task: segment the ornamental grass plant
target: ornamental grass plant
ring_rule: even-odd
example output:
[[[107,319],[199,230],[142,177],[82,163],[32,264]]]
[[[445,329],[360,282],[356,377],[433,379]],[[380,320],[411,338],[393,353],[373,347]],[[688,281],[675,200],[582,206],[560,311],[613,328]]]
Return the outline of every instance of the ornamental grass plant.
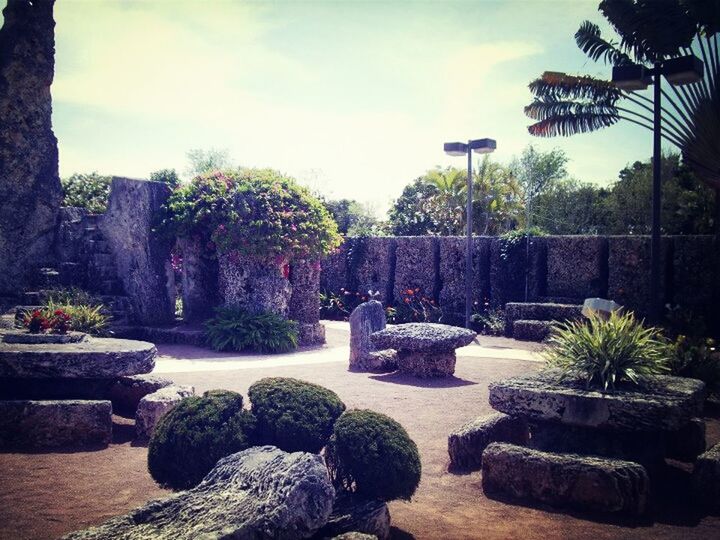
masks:
[[[263,353],[279,353],[288,352],[296,349],[298,345],[298,327],[297,323],[270,312],[258,313],[252,313],[241,308],[233,307],[218,307],[215,311],[215,316],[205,322],[207,341],[214,350],[221,351],[236,351],[251,350]]]
[[[632,312],[621,314],[614,312],[606,319],[595,316],[586,321],[572,321],[555,324],[548,342],[549,347],[543,353],[548,367],[558,369],[563,380],[571,379],[583,381],[588,388],[597,388],[604,392],[612,392],[622,383],[640,385],[646,378],[670,372],[672,350],[659,329],[651,327],[645,328]]]

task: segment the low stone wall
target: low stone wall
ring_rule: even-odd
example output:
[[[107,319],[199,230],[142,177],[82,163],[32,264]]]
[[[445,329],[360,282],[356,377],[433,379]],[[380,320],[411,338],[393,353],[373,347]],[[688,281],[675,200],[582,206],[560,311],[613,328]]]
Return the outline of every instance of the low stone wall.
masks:
[[[498,305],[520,301],[540,301],[579,302],[588,297],[609,297],[644,316],[648,312],[650,283],[650,236],[546,236],[532,239],[528,248],[523,240],[512,243],[498,238],[476,236],[473,240],[474,302]],[[448,318],[461,318],[464,311],[465,237],[385,237],[381,238],[348,238],[338,251],[322,261],[321,289],[337,293],[342,288],[353,291],[379,290],[382,302],[393,305],[399,301],[402,289],[419,288],[437,301]],[[712,317],[720,295],[720,256],[715,236],[669,236],[663,238],[662,282],[663,300]],[[711,320],[716,329],[718,320]]]

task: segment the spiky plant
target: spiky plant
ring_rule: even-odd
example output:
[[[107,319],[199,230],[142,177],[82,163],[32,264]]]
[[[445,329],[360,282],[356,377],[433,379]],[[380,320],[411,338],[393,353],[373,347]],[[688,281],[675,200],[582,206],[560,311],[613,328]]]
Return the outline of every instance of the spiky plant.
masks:
[[[596,316],[587,321],[573,321],[556,324],[548,341],[549,346],[543,353],[547,366],[559,370],[562,379],[583,380],[588,388],[598,388],[606,392],[612,392],[619,383],[641,384],[647,377],[670,372],[669,364],[672,351],[657,328],[645,328],[641,321],[637,320],[632,312],[621,314],[614,312],[607,319]]]
[[[694,53],[704,61],[705,75],[702,81],[685,86],[670,86],[662,91],[662,136],[680,150],[686,162],[700,179],[720,191],[720,47],[718,35],[720,28],[720,4],[715,0],[602,0],[598,8],[618,35],[618,40],[604,38],[598,26],[590,21],[583,22],[575,35],[576,44],[590,59],[614,66],[633,64],[648,64]],[[653,130],[653,100],[641,93],[621,91],[610,81],[583,75],[577,76],[554,72],[547,72],[529,85],[535,100],[525,108],[526,114],[536,122],[527,128],[533,136],[567,136],[599,130],[623,120]]]
[[[270,312],[258,313],[252,313],[237,307],[218,307],[215,311],[215,316],[204,323],[208,342],[213,349],[220,351],[235,351],[252,350],[263,353],[279,353],[292,351],[298,347],[298,327],[297,323]]]

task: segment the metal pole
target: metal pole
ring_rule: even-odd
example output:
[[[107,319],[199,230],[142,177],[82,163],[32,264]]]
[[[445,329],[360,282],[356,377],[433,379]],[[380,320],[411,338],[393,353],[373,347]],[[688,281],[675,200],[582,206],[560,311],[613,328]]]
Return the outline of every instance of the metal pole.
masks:
[[[466,294],[465,317],[465,327],[470,329],[472,310],[472,283],[473,279],[472,264],[472,222],[473,218],[472,211],[473,184],[472,175],[472,152],[468,141],[468,147],[467,151],[468,159],[467,172],[468,170],[467,185],[466,232],[467,239],[466,250]]]
[[[653,142],[653,175],[652,198],[652,225],[651,248],[651,320],[655,323],[660,322],[662,301],[661,293],[661,175],[661,64],[657,60],[654,65],[654,119]]]

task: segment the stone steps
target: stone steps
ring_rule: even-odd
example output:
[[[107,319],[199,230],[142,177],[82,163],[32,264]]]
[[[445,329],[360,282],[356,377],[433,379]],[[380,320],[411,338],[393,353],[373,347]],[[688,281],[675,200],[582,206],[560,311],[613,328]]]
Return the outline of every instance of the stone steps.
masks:
[[[508,337],[528,341],[542,341],[548,334],[553,321],[563,321],[581,319],[582,304],[568,304],[544,302],[530,302],[526,303],[514,302],[505,305],[505,332]]]

